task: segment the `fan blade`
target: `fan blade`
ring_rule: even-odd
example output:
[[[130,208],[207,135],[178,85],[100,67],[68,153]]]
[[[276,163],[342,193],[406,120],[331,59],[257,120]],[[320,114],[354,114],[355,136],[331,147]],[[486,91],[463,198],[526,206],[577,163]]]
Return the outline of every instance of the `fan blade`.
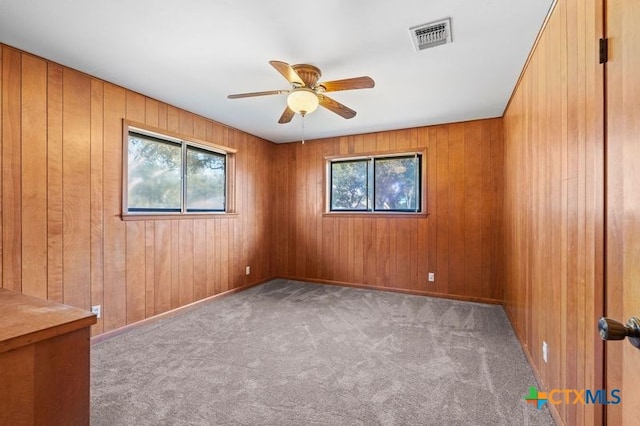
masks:
[[[319,95],[320,105],[341,116],[346,119],[352,118],[356,115],[356,111],[355,111],[336,101],[328,97],[323,95]]]
[[[293,68],[288,64],[284,62],[272,60],[268,62],[282,75],[287,79],[290,83],[299,85],[302,87],[306,86],[303,81]]]
[[[284,111],[279,120],[278,123],[282,124],[289,123],[292,119],[295,114],[296,113],[287,106]]]
[[[234,99],[259,96],[271,95],[284,94],[290,92],[287,90],[273,90],[271,91],[254,92],[248,93],[236,94],[228,95],[229,100],[230,99]]]
[[[358,89],[373,88],[375,84],[374,80],[367,76],[359,77],[318,83],[318,86],[321,86],[325,88],[325,92],[332,92],[336,91]]]

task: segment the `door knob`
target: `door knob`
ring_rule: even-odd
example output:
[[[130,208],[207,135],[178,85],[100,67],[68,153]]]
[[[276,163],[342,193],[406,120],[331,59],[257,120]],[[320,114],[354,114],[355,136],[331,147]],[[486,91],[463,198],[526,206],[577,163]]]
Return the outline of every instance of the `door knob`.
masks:
[[[599,333],[602,340],[622,340],[628,337],[631,344],[640,350],[640,320],[634,317],[630,318],[626,325],[610,318],[602,317],[598,323]]]

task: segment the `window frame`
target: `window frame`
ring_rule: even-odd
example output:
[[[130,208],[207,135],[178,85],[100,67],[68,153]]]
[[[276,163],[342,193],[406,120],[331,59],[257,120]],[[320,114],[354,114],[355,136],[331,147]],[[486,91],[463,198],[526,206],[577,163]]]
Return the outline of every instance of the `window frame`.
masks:
[[[323,216],[372,217],[428,217],[427,204],[427,148],[420,150],[403,150],[344,155],[325,156],[324,181],[324,201]],[[412,157],[410,156],[419,156],[419,174],[418,181],[420,186],[417,192],[419,199],[418,205],[420,211],[408,210],[375,210],[375,183],[369,182],[368,184],[373,186],[371,190],[372,192],[371,207],[367,210],[332,210],[332,164],[336,162],[355,161],[367,160],[372,166],[368,166],[371,174],[367,180],[375,181],[375,169],[372,165],[376,159],[387,159]]]
[[[140,220],[213,218],[236,216],[235,205],[235,157],[238,150],[177,133],[153,127],[127,120],[123,120],[122,171],[122,197],[121,216],[122,220]],[[162,142],[179,144],[182,152],[182,157],[180,174],[181,196],[180,211],[128,211],[128,180],[129,156],[128,152],[130,131]],[[186,196],[187,185],[186,176],[186,154],[189,147],[225,156],[225,210],[188,211]]]

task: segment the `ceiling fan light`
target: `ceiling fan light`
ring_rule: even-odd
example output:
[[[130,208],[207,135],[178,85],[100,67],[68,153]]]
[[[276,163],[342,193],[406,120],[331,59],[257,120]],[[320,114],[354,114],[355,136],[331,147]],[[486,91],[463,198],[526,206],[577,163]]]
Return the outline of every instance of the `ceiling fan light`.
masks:
[[[319,104],[319,100],[318,97],[314,91],[308,88],[297,88],[290,92],[287,98],[287,104],[290,109],[296,113],[304,115],[308,114],[316,110]]]

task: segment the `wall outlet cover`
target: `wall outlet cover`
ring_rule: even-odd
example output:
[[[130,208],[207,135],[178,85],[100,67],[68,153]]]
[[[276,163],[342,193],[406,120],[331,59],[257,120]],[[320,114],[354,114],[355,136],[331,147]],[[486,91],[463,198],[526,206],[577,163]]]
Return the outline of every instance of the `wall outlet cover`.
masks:
[[[97,316],[97,318],[100,318],[101,316],[101,305],[95,305],[91,307],[91,312]]]

